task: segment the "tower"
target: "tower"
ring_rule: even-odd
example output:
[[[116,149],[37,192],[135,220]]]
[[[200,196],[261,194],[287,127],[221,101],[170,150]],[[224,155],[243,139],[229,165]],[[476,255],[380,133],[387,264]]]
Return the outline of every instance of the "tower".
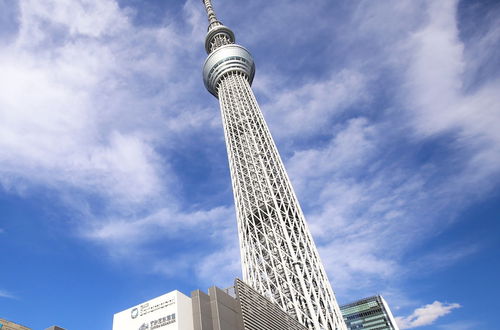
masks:
[[[251,84],[255,73],[255,65],[251,54],[243,47],[235,43],[234,33],[217,19],[210,0],[203,0],[208,17],[209,25],[205,41],[205,48],[208,54],[203,70],[203,80],[208,91],[219,99],[237,215],[243,276],[243,280],[310,329],[346,330],[346,327],[331,287],[283,164],[251,88]]]

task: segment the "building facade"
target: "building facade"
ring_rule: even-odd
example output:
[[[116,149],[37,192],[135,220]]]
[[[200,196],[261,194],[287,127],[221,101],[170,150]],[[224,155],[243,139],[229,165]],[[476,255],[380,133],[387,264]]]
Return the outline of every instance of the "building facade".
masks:
[[[114,315],[113,320],[113,330],[152,330],[156,329],[167,330],[193,330],[192,307],[191,298],[178,291],[173,291],[127,309]]]
[[[378,295],[379,296],[368,297],[352,303],[344,305],[340,307],[346,324],[349,330],[365,329],[376,330],[399,330],[395,320],[387,303],[382,296]]]
[[[304,330],[308,329],[276,305],[239,279],[236,279],[233,287],[225,290],[220,289],[214,286],[209,289],[208,295],[199,290],[192,292],[194,330]]]
[[[226,289],[221,289],[215,286],[210,287],[207,294],[199,290],[192,291],[190,298],[177,291],[174,291],[142,303],[115,314],[113,318],[113,330],[246,330],[307,330],[307,328],[268,299],[263,296],[239,279],[236,279],[233,287]]]
[[[237,216],[243,276],[243,280],[309,329],[344,330],[346,327],[329,281],[308,228],[302,211],[274,142],[252,90],[251,85],[255,72],[255,64],[249,51],[235,43],[234,33],[217,19],[210,0],[203,0],[208,17],[209,25],[205,41],[205,48],[208,54],[203,70],[204,83],[209,92],[219,100],[224,129]]]
[[[7,319],[0,318],[0,330],[31,330],[31,329],[22,325],[20,325],[11,321],[5,320]]]
[[[31,330],[31,328],[6,320],[7,319],[0,318],[0,330]],[[57,326],[52,326],[44,330],[66,330],[62,328]]]

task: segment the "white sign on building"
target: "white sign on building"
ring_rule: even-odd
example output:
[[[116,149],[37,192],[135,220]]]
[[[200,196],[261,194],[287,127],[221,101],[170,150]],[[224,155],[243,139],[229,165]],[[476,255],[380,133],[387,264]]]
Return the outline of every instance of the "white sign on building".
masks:
[[[176,290],[148,301],[118,313],[114,314],[113,321],[113,330],[153,330],[157,329],[162,330],[193,330],[193,321],[191,299],[180,292]]]

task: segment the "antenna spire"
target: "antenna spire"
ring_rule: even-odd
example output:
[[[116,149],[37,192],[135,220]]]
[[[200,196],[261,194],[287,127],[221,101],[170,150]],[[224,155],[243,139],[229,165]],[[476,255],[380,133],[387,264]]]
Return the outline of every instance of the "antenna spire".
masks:
[[[235,42],[235,37],[233,32],[227,27],[222,24],[217,18],[212,6],[211,0],[201,0],[204,4],[207,13],[209,24],[208,28],[208,32],[205,41],[205,48],[208,54],[209,54],[218,48]]]
[[[211,1],[212,0],[202,0],[203,2],[207,13],[209,24],[208,30],[210,30],[215,27],[218,26],[222,25],[222,23],[217,19],[215,11],[214,12],[213,7]]]

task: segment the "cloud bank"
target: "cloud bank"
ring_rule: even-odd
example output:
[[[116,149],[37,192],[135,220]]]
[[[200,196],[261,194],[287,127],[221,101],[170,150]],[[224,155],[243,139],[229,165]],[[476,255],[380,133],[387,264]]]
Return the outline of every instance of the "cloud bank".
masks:
[[[461,211],[499,184],[500,143],[498,110],[500,82],[495,75],[477,79],[500,39],[498,18],[487,21],[486,32],[478,38],[468,38],[461,33],[457,1],[386,2],[382,4],[366,1],[336,9],[326,0],[311,6],[302,2],[276,1],[272,2],[232,3],[220,7],[220,17],[255,54],[258,65],[254,88],[303,206],[335,290],[344,299],[354,299],[380,291],[401,292],[400,281],[423,269],[440,269],[443,259],[457,262],[481,249],[480,244],[469,247],[446,246],[412,255],[418,245],[449,227]],[[136,257],[150,264],[153,271],[168,276],[175,275],[165,264],[174,264],[186,274],[196,274],[203,283],[226,283],[239,272],[238,242],[217,104],[203,89],[200,75],[206,19],[198,0],[186,1],[176,17],[167,11],[159,25],[139,24],[133,7],[122,7],[115,1],[23,1],[10,9],[18,27],[0,35],[3,46],[0,55],[0,184],[6,192],[26,196],[42,190],[71,211],[71,233],[107,252],[113,261],[128,262]],[[247,17],[245,6],[262,6],[259,16]],[[306,32],[291,35],[282,26],[302,26]],[[401,320],[412,326],[425,318],[416,314]],[[436,302],[431,307],[442,312],[456,308]],[[309,17],[318,17],[317,25],[309,23]],[[336,29],[330,24],[333,17],[337,21]],[[182,251],[169,248],[182,245]]]
[[[193,210],[184,209],[185,202],[178,194],[182,186],[171,159],[179,149],[188,148],[193,142],[185,138],[185,132],[207,136],[220,127],[215,110],[208,111],[189,96],[199,79],[199,65],[190,63],[204,54],[195,51],[197,43],[186,44],[181,41],[190,39],[192,33],[203,36],[200,11],[189,1],[181,9],[182,21],[166,13],[163,25],[156,27],[134,25],[135,11],[131,8],[123,8],[115,1],[50,1],[42,3],[26,0],[14,5],[12,10],[17,28],[2,40],[6,44],[0,53],[0,119],[0,184],[6,192],[27,196],[42,191],[53,198],[55,204],[69,208],[71,232],[107,250],[113,259],[147,254],[152,242],[162,239],[174,240],[196,227],[214,231],[222,227],[232,215],[232,208],[222,205],[203,206]],[[187,254],[190,258],[201,257],[197,254]],[[209,244],[212,238],[208,237],[205,243]],[[197,237],[202,240],[202,232]]]

